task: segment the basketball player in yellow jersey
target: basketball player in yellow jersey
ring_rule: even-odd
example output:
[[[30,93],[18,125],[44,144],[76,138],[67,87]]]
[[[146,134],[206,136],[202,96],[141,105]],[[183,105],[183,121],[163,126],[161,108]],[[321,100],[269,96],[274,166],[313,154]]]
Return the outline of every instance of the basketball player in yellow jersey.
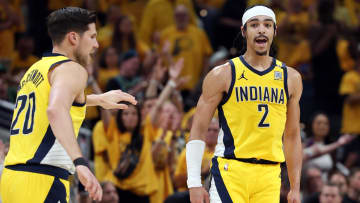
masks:
[[[302,161],[302,153],[299,123],[299,101],[302,91],[302,83],[300,74],[292,68],[288,67],[283,63],[269,56],[270,47],[276,32],[276,20],[274,12],[270,9],[264,6],[257,5],[246,10],[242,18],[242,34],[246,41],[246,52],[242,56],[232,59],[227,63],[213,69],[206,77],[203,83],[203,91],[198,103],[190,135],[190,139],[186,146],[186,150],[188,178],[187,182],[190,193],[190,199],[192,203],[214,202],[234,203],[278,203],[280,196],[280,163],[286,161],[291,188],[287,198],[289,203],[300,203],[300,177]],[[204,136],[210,121],[217,107],[219,112],[220,130],[211,169],[212,178],[209,193],[202,187],[200,174],[201,162],[205,145]]]
[[[76,172],[81,182],[94,200],[102,200],[102,191],[100,185],[88,167],[88,162],[83,158],[76,138],[85,115],[86,106],[99,105],[106,109],[115,108],[121,109],[128,107],[117,102],[124,101],[136,104],[134,97],[117,90],[98,95],[85,95],[84,90],[86,86],[88,75],[85,67],[89,65],[98,46],[96,38],[95,13],[81,8],[68,7],[52,12],[47,19],[48,31],[53,43],[52,53],[44,55],[44,57],[28,69],[20,83],[11,128],[10,146],[8,154],[5,160],[5,167],[1,179],[1,194],[3,203],[28,202],[36,203],[45,202],[69,202],[69,186],[68,175]]]

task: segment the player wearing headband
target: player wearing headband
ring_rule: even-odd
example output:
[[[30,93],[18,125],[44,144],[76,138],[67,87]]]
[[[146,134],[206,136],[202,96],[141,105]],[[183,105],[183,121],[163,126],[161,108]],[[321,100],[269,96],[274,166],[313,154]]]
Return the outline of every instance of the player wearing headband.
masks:
[[[300,195],[299,191],[302,160],[302,153],[299,123],[299,102],[302,91],[301,77],[299,73],[269,55],[270,47],[276,32],[276,18],[274,12],[267,7],[258,5],[250,8],[243,14],[241,32],[246,41],[246,52],[241,56],[232,59],[227,63],[213,69],[206,77],[203,83],[203,91],[198,103],[190,135],[190,139],[186,146],[187,169],[188,177],[187,183],[190,190],[190,199],[192,203],[215,202],[256,203],[260,202],[273,203],[279,203],[281,182],[280,173],[280,163],[286,161],[291,187],[288,197],[288,202],[295,203],[300,203]],[[201,162],[205,146],[204,136],[210,121],[216,109],[218,109],[221,129],[219,135],[211,170],[212,177],[209,195],[201,185]]]

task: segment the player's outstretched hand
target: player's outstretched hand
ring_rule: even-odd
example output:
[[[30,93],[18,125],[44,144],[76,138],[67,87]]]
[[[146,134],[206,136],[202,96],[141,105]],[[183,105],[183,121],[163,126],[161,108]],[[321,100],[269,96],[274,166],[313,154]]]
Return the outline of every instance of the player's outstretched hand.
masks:
[[[101,99],[100,106],[101,106],[105,109],[125,109],[129,106],[125,104],[119,104],[119,102],[132,103],[130,104],[136,105],[137,103],[135,97],[127,93],[120,90],[112,90],[105,93],[101,94]]]
[[[300,192],[298,191],[290,190],[290,192],[289,192],[287,197],[288,201],[288,203],[298,203],[302,202],[300,200]]]
[[[190,199],[191,203],[209,203],[209,195],[207,191],[206,191],[204,187],[194,187],[189,189],[190,193]]]
[[[79,179],[85,188],[85,189],[89,194],[90,198],[91,198],[96,201],[101,201],[103,192],[102,193],[102,189],[99,183],[93,174],[88,167],[82,165],[78,165],[77,167],[76,165],[76,171]]]

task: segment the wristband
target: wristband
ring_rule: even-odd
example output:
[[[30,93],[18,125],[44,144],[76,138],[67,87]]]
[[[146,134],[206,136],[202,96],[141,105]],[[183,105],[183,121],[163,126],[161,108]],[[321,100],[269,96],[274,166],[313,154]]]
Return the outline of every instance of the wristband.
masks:
[[[89,165],[88,161],[83,158],[84,157],[80,157],[76,159],[73,161],[73,162],[75,166],[75,167],[79,165],[82,165],[87,167],[90,168]]]
[[[173,88],[177,88],[175,87],[177,86],[175,81],[173,80],[169,80],[168,83],[169,86]]]
[[[186,155],[187,173],[188,177],[187,182],[188,188],[198,187],[202,187],[201,180],[201,165],[204,152],[205,148],[205,142],[201,140],[192,140],[187,143],[186,148]]]

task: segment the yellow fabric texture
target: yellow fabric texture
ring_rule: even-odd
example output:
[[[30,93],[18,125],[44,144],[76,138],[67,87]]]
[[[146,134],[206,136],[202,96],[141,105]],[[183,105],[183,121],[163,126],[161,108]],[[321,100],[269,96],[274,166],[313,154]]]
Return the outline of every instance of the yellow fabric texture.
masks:
[[[281,179],[280,175],[281,173],[280,164],[275,165],[265,164],[254,164],[246,163],[235,160],[225,159],[218,157],[216,162],[218,163],[213,165],[212,171],[215,169],[220,172],[220,176],[213,174],[213,177],[216,183],[217,178],[221,178],[223,181],[227,191],[222,191],[228,193],[232,201],[232,202],[251,203],[255,202],[278,203],[280,200],[280,195]]]
[[[186,151],[184,148],[183,150],[179,156],[174,176],[186,176],[187,178],[187,174],[186,155]],[[205,148],[204,154],[203,156],[202,163],[201,167],[203,171],[204,168],[208,168],[211,164],[211,160],[214,154],[214,152],[209,150],[208,148]],[[186,191],[187,189],[187,187],[180,187],[182,188],[177,188],[178,191]],[[203,176],[202,178],[204,178]]]
[[[190,20],[192,24],[196,24],[196,16],[194,8],[191,0],[175,0],[175,3],[171,3],[171,1],[167,0],[149,0],[149,1],[144,10],[140,28],[140,39],[144,42],[150,47],[152,47],[152,39],[153,35],[157,32],[161,32],[163,30],[167,27],[175,24],[174,19],[174,10],[177,5],[181,4],[185,5],[188,9],[191,17]]]
[[[349,52],[349,41],[348,41],[344,39],[339,39],[337,43],[336,50],[340,63],[341,68],[345,71],[348,71],[354,69],[355,65],[355,61],[354,60],[351,56]]]
[[[279,12],[277,25],[281,25],[285,21],[287,21],[287,26],[291,26],[293,29],[293,33],[291,35],[287,34],[278,38],[276,42],[278,46],[278,52],[277,57],[281,60],[286,61],[286,64],[291,67],[296,67],[301,64],[309,62],[311,58],[311,50],[309,42],[306,35],[310,25],[310,15],[306,12],[302,12],[295,14],[289,14],[283,11]]]
[[[118,75],[120,71],[118,67],[111,68],[111,67],[109,68],[99,68],[98,70],[97,81],[99,85],[100,89],[101,88],[104,92],[108,81],[112,78]]]
[[[188,82],[180,88],[183,89],[192,90],[196,85],[200,78],[204,65],[204,59],[212,54],[213,51],[209,42],[208,38],[203,30],[200,29],[195,26],[190,24],[184,31],[179,31],[174,25],[164,30],[161,35],[161,46],[163,46],[167,40],[171,43],[170,49],[175,61],[181,58],[184,58],[184,66],[180,74],[180,77],[189,76],[191,77]]]
[[[92,139],[94,148],[94,165],[96,178],[101,182],[105,180],[105,177],[107,173],[111,172],[110,166],[107,160],[104,159],[104,154],[108,153],[106,152],[107,149],[109,144],[107,140],[105,130],[102,121],[98,121],[95,125],[93,129]]]
[[[24,59],[20,58],[19,54],[17,51],[13,54],[12,59],[12,61],[10,71],[12,73],[14,73],[25,70],[32,66],[33,64],[39,60],[39,58],[33,55],[31,55]]]
[[[355,1],[356,0],[344,0],[344,4],[348,11],[351,19],[351,23],[352,27],[357,27],[359,25],[359,21],[358,16],[360,12],[360,3]]]
[[[5,168],[2,174],[1,187],[0,186],[2,196],[1,197],[3,203],[31,202],[32,203],[42,203],[46,198],[54,181],[55,177],[48,175],[41,174],[29,172],[11,170]],[[70,186],[69,181],[61,179],[59,179],[65,187],[66,193],[66,199],[69,203]],[[21,191],[21,193],[18,192]]]
[[[230,95],[227,101],[218,108],[221,127],[220,134],[224,132],[225,156],[232,156],[232,154],[237,158],[253,158],[264,159],[276,162],[284,162],[285,160],[282,148],[283,147],[282,138],[285,127],[287,107],[287,88],[285,84],[287,77],[287,72],[282,68],[283,63],[274,59],[271,66],[264,72],[259,73],[253,68],[241,56],[230,60],[234,63],[235,75],[232,74],[234,85],[229,91]]]
[[[349,133],[360,134],[360,125],[356,124],[360,122],[360,104],[350,105],[348,103],[344,102],[343,108],[342,127],[342,133]],[[353,70],[344,74],[340,84],[340,95],[349,95],[360,92],[360,75],[358,71]]]
[[[12,135],[10,138],[10,146],[8,154],[5,160],[5,165],[23,164],[34,157],[35,153],[38,149],[47,131],[50,126],[46,110],[48,106],[49,100],[50,88],[51,88],[48,77],[48,71],[52,65],[60,61],[69,60],[66,56],[45,56],[29,68],[23,77],[20,82],[20,88],[17,95],[17,105],[13,113],[12,128]],[[85,117],[86,108],[85,104],[82,106],[72,106],[70,110],[70,114],[72,121],[75,135],[77,136],[82,123]]]
[[[127,178],[123,180],[120,180],[113,175],[113,172],[116,168],[121,157],[121,153],[125,150],[126,146],[130,143],[131,139],[131,134],[127,133],[121,133],[118,131],[115,119],[112,119],[106,133],[109,145],[108,144],[107,152],[111,169],[107,174],[105,179],[113,182],[115,186],[123,190],[128,190],[138,195],[150,195],[154,193],[158,188],[158,181],[154,169],[154,165],[152,159],[151,150],[152,144],[148,132],[148,126],[149,125],[145,124],[143,139],[143,145],[139,159],[138,164],[132,174]]]

